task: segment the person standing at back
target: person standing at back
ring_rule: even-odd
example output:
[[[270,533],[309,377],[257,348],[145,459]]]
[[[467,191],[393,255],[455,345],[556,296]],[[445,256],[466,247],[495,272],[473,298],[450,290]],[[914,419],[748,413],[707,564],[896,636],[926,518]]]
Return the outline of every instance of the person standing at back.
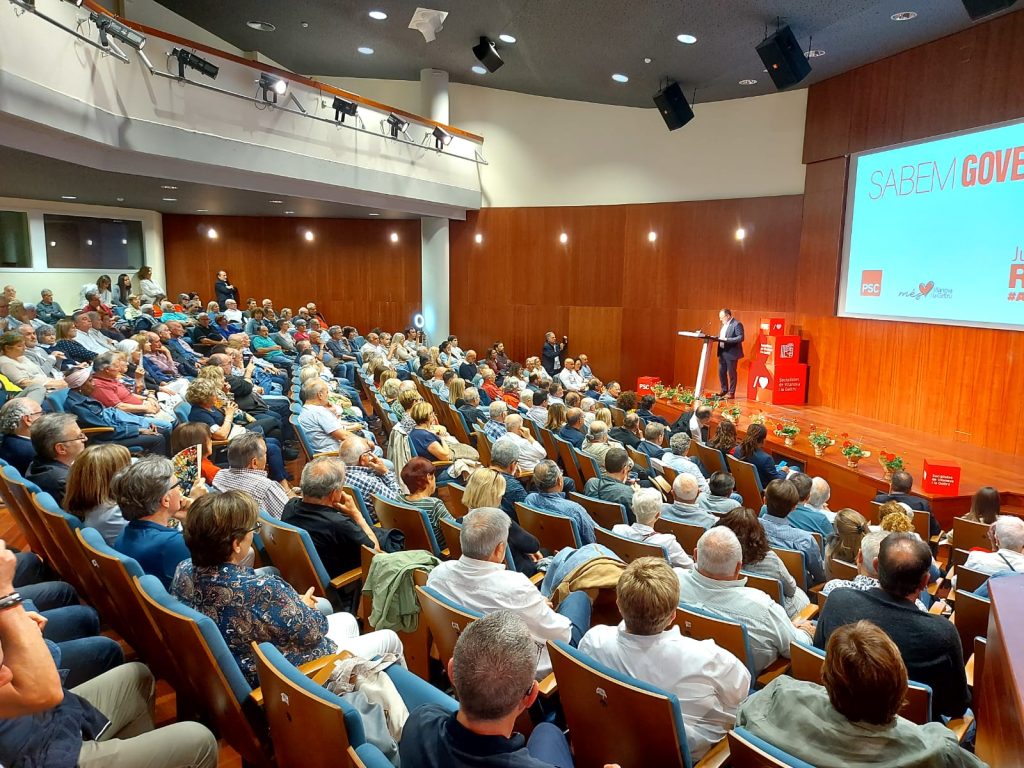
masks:
[[[550,331],[545,334],[545,341],[542,353],[542,366],[549,376],[554,377],[560,372],[563,366],[563,360],[562,356],[568,347],[569,340],[567,336],[563,335],[561,343],[557,342],[555,333]]]

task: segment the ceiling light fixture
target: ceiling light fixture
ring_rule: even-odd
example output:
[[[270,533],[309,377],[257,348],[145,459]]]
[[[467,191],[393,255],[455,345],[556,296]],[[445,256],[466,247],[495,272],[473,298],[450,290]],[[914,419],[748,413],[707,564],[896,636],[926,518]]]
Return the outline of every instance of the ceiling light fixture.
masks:
[[[283,212],[286,215],[292,215],[296,212],[291,210],[287,210]]]
[[[168,202],[177,202],[177,198],[169,197],[165,197],[161,199],[163,200],[161,201]]]
[[[357,48],[358,53],[365,55],[370,55],[374,54],[374,49],[370,47],[365,46],[361,46]]]
[[[124,202],[126,198],[122,197],[116,197],[116,201],[120,203]]]
[[[399,241],[399,236],[397,232],[391,232],[390,235],[390,241],[393,243],[398,243]]]
[[[56,241],[49,241],[49,246],[52,247],[56,247]]]
[[[272,32],[276,31],[276,25],[269,22],[255,20],[253,21],[247,21],[246,25],[253,30],[265,32]]]
[[[276,199],[270,199],[268,202],[272,204],[282,204],[284,200]]]
[[[379,10],[373,10],[368,13],[369,18],[380,21],[385,20],[389,17],[386,12]]]
[[[66,195],[62,195],[61,198],[63,200],[76,200],[78,196]]]
[[[215,65],[191,51],[181,48],[174,48],[170,55],[177,59],[178,65],[178,78],[185,79],[185,68],[189,67],[212,79],[216,79],[219,72],[219,67]]]
[[[567,233],[563,232],[559,235],[559,242],[562,244],[566,244],[568,241],[568,237]]]
[[[892,14],[890,18],[894,21],[899,22],[912,20],[918,16],[918,13],[914,11],[905,11]]]
[[[503,66],[504,62],[500,55],[496,51],[493,41],[485,36],[481,36],[477,45],[473,46],[472,51],[475,56],[486,68],[491,73],[495,72]]]
[[[611,77],[615,82],[622,83],[626,83],[629,81],[629,77],[627,75],[619,73],[614,73]]]
[[[178,188],[177,186],[173,185],[161,185],[160,189],[169,190],[177,190]]]
[[[93,244],[93,240],[91,239],[87,239],[86,241],[86,245],[88,246],[92,246]]]
[[[127,238],[122,238],[121,242],[123,246],[128,244],[128,242]]]
[[[746,231],[742,226],[736,229],[734,234],[736,241],[743,241],[746,236]]]
[[[755,79],[743,79],[738,82],[739,85],[745,86],[749,86],[756,85],[758,81]]]
[[[91,12],[90,19],[98,29],[101,45],[108,47],[110,43],[110,36],[140,52],[145,45],[146,37],[137,31],[110,16],[96,12]]]
[[[649,57],[645,57],[642,61],[646,64],[651,64],[653,60],[653,59]]]
[[[480,65],[476,65],[471,68],[473,72],[480,75],[484,75],[488,73],[488,70],[484,67]]]
[[[276,104],[278,100],[278,96],[283,95],[287,89],[287,82],[280,78],[266,73],[262,73],[256,82],[262,93],[262,99],[268,103]]]
[[[499,34],[499,40],[505,43],[510,44],[514,44],[517,42],[517,38],[507,33]]]
[[[378,212],[371,212],[367,214],[369,215],[367,216],[376,217],[382,215]]]
[[[653,230],[648,233],[648,241],[652,243],[656,242],[657,238],[657,233]]]
[[[452,140],[452,136],[445,129],[440,126],[435,126],[431,134],[434,138],[436,151],[442,151]]]
[[[204,213],[208,212],[208,209],[196,209],[196,213]]]
[[[314,242],[315,238],[314,232],[310,230],[306,230],[303,235],[304,239],[308,242]]]
[[[677,35],[677,41],[684,44],[689,45],[695,44],[697,42],[697,38],[693,35],[684,33]]]
[[[216,229],[212,227],[207,229],[206,236],[210,239],[218,239],[219,235]]]
[[[826,55],[826,51],[822,49],[811,49],[806,52],[805,55],[808,58],[817,58]]]
[[[395,113],[390,113],[386,119],[391,138],[397,139],[400,134],[405,134],[408,139],[407,130],[409,122],[394,114]]]
[[[476,233],[474,237],[474,239],[477,244],[481,244],[483,241],[483,235],[480,233]]]
[[[346,116],[355,116],[358,110],[357,103],[335,96],[333,102],[332,106],[335,112],[335,121],[343,123]]]

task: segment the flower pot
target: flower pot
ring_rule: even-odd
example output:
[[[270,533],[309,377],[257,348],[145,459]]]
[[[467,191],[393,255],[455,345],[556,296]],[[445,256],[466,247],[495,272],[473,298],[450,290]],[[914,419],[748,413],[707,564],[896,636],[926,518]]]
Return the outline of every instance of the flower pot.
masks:
[[[731,414],[723,414],[723,418],[731,423],[736,424],[738,419],[735,415]]]
[[[827,446],[822,446],[814,445],[814,452],[817,457],[821,457],[825,455],[826,450]]]
[[[793,447],[795,444],[795,437],[786,436],[784,439],[784,444],[789,447]]]
[[[859,457],[847,457],[847,466],[850,468],[857,469],[860,459]]]
[[[885,468],[883,476],[883,480],[886,482],[891,482],[893,474],[891,470]]]

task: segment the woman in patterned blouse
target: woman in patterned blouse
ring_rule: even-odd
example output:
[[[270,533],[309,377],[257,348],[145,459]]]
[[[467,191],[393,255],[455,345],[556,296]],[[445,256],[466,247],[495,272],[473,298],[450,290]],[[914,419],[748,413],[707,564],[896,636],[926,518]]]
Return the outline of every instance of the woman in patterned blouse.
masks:
[[[258,683],[251,642],[271,642],[293,664],[298,665],[343,650],[368,658],[387,653],[395,653],[404,665],[401,642],[393,631],[383,630],[360,636],[355,616],[341,612],[326,616],[318,611],[312,588],[302,595],[279,577],[260,573],[242,564],[261,525],[254,500],[238,490],[204,496],[190,508],[184,527],[185,541],[193,557],[179,566],[171,588],[172,594],[187,605],[208,616],[216,623],[247,680],[255,687]]]

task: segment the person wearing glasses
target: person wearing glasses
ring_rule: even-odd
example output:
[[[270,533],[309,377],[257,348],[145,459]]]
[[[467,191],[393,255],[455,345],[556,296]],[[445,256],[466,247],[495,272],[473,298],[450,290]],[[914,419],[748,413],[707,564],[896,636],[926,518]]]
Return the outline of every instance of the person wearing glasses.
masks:
[[[192,558],[180,566],[171,586],[171,593],[180,601],[211,618],[221,631],[230,650],[250,684],[258,685],[252,642],[271,642],[293,664],[297,665],[344,650],[365,658],[394,653],[404,666],[403,648],[398,636],[390,629],[361,635],[354,615],[342,611],[326,616],[318,611],[312,588],[301,595],[279,576],[258,572],[244,564],[251,551],[253,538],[261,529],[256,502],[241,490],[206,495],[190,510],[184,525],[184,539]]]
[[[118,471],[111,480],[111,493],[127,524],[114,543],[114,548],[136,560],[145,573],[156,576],[168,589],[179,562],[189,559],[190,553],[182,535],[180,524],[194,500],[208,492],[202,481],[195,483],[188,497],[183,493],[172,462],[164,457],[148,456]]]
[[[77,456],[83,452],[88,438],[82,432],[74,415],[65,413],[51,413],[36,418],[30,429],[30,438],[36,455],[29,465],[24,477],[52,496],[58,505],[62,505],[70,467]]]

